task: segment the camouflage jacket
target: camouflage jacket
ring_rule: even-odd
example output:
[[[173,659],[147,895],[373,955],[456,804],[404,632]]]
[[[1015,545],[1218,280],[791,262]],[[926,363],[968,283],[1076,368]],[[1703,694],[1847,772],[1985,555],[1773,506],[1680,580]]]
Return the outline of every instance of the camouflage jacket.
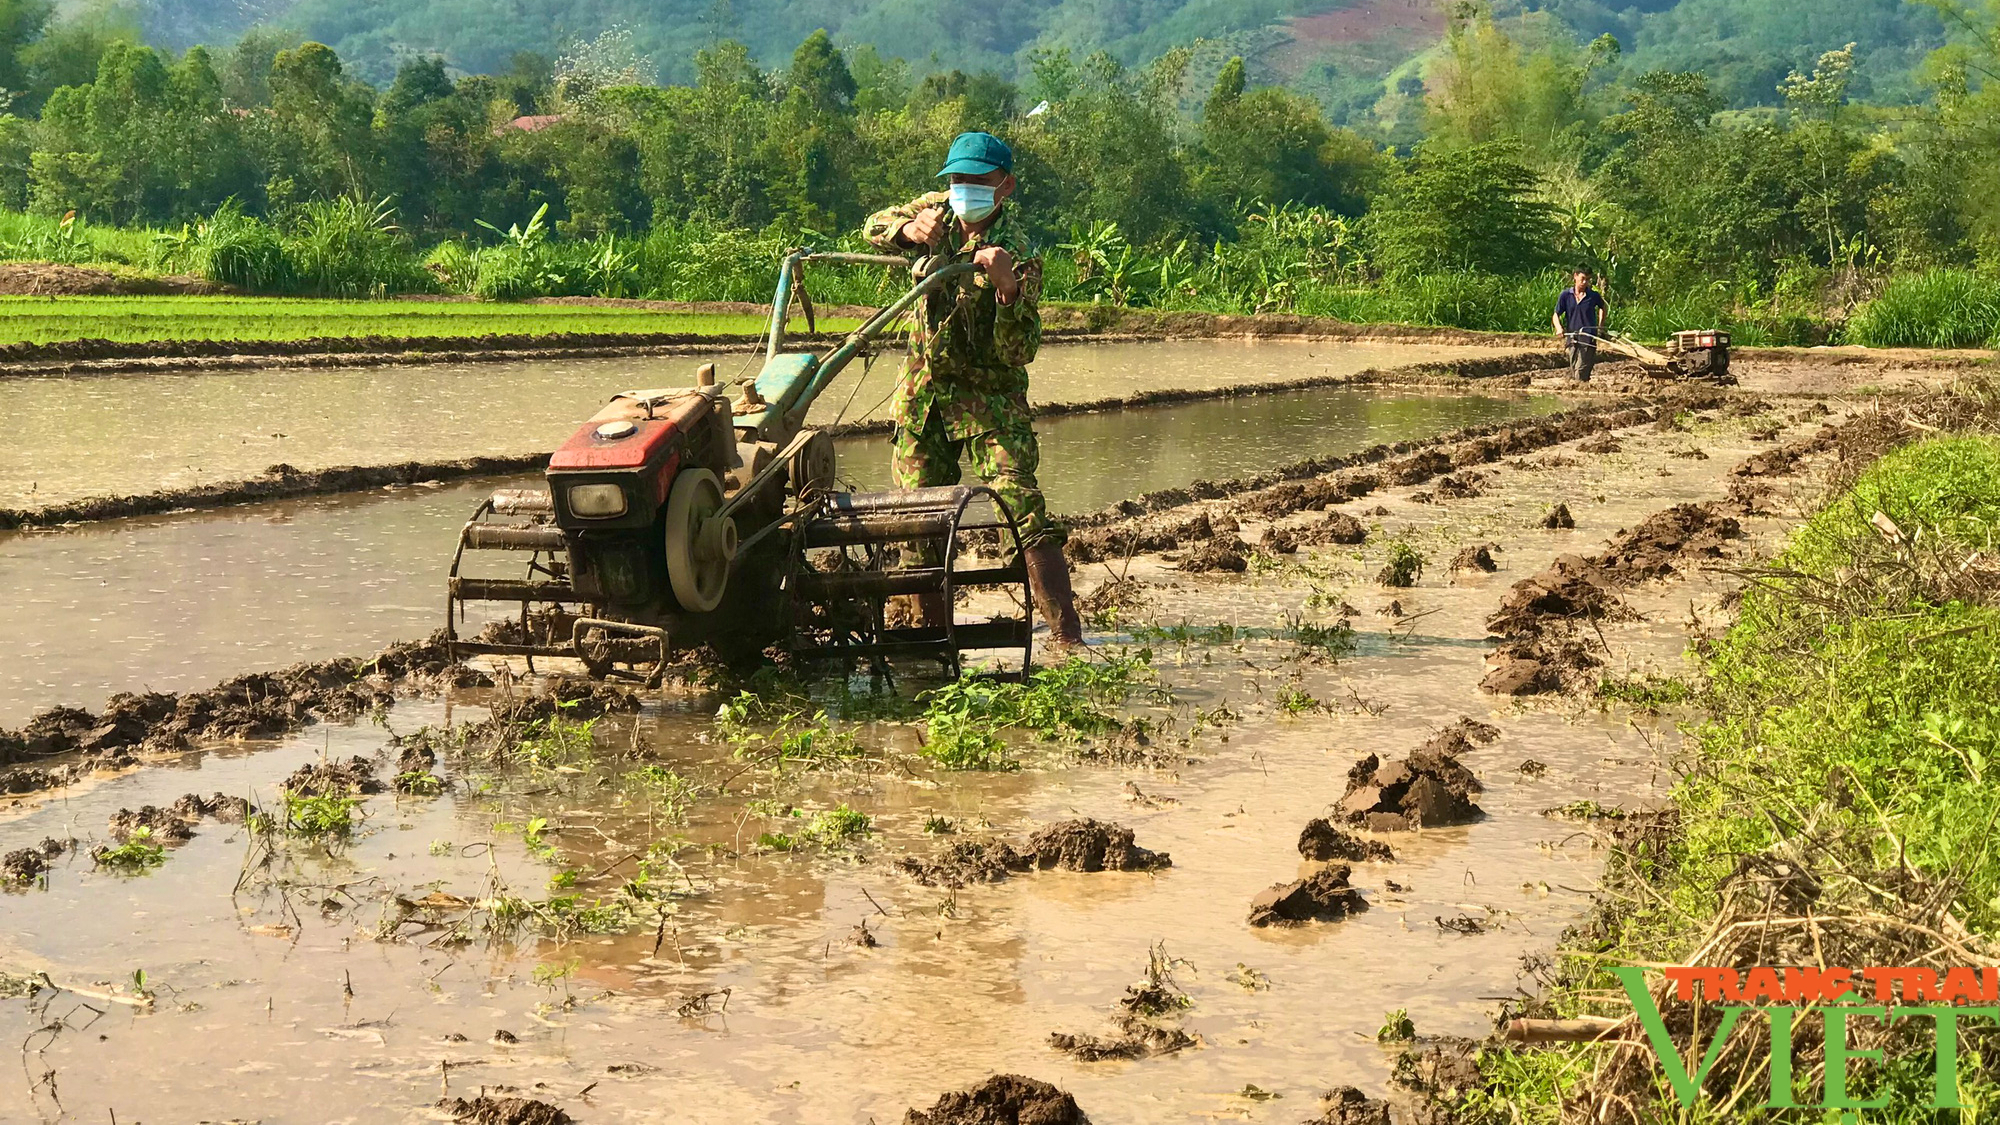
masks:
[[[941,251],[969,254],[985,246],[1000,246],[1012,254],[1022,289],[1013,304],[1000,305],[989,279],[980,272],[927,296],[911,336],[909,357],[896,391],[893,416],[897,425],[911,432],[921,431],[935,412],[942,412],[948,435],[957,440],[1027,423],[1027,365],[1034,360],[1040,341],[1041,260],[1019,234],[1014,208],[1004,205],[998,219],[984,231],[969,235],[955,218],[949,221]],[[871,215],[864,227],[865,237],[878,248],[893,253],[913,253],[896,241],[901,227],[927,207],[949,208],[946,192],[932,192]]]

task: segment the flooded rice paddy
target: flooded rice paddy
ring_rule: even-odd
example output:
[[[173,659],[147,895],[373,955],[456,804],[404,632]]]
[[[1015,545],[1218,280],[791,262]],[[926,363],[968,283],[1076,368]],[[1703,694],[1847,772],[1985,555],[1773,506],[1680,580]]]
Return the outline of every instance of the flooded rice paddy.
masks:
[[[696,364],[712,359],[725,379],[757,372],[758,355],[583,359],[311,370],[293,369],[0,379],[0,417],[9,421],[9,454],[0,460],[0,508],[38,507],[96,495],[125,495],[254,477],[278,462],[302,469],[520,454],[553,448],[614,393],[631,388],[691,384]],[[1235,384],[1351,375],[1366,369],[1504,355],[1520,349],[1412,344],[1360,344],[1283,341],[1202,341],[1049,346],[1035,366],[1032,396],[1037,403],[1098,401],[1146,391],[1206,389]],[[816,424],[881,418],[901,356],[890,352],[865,371],[858,364],[826,391],[811,415]]]
[[[1144,596],[1092,629],[1099,654],[1143,655],[1152,671],[1123,705],[1124,733],[1071,744],[1008,736],[1018,772],[945,772],[921,758],[918,726],[878,720],[851,727],[863,759],[847,769],[770,769],[715,712],[727,695],[673,690],[575,737],[488,752],[439,741],[440,793],[366,796],[351,835],[318,840],[204,820],[157,865],[123,874],[91,862],[117,811],[218,792],[281,809],[280,783],[298,767],[361,755],[384,782],[399,772],[397,736],[475,722],[526,685],[462,691],[279,740],[217,746],[0,805],[0,852],[71,839],[41,882],[0,892],[0,974],[42,973],[67,989],[0,1001],[0,1037],[21,1044],[20,1065],[0,1073],[0,1121],[425,1122],[439,1097],[494,1092],[546,1100],[581,1122],[884,1122],[998,1072],[1058,1083],[1098,1122],[1301,1121],[1334,1084],[1384,1093],[1395,1049],[1375,1041],[1386,1014],[1404,1009],[1424,1034],[1485,1035],[1499,999],[1537,990],[1532,965],[1585,910],[1603,862],[1597,825],[1544,813],[1580,801],[1630,808],[1656,802],[1672,779],[1673,723],[1572,697],[1523,706],[1480,693],[1489,615],[1513,583],[1674,503],[1718,497],[1735,462],[1762,449],[1743,419],[1702,422],[1698,433],[1627,430],[1589,455],[1570,445],[1480,467],[1481,486],[1448,503],[1390,486],[1344,508],[1367,523],[1364,545],[1307,549],[1235,576],[1184,575],[1158,554],[1130,562]],[[443,611],[440,573],[458,523],[492,482],[134,520],[0,539],[0,566],[17,592],[0,634],[18,676],[0,691],[0,726],[56,701],[96,704],[111,689],[204,686],[230,673],[372,648],[429,631]],[[1057,509],[1085,510],[1150,489],[1550,410],[1553,400],[1320,391],[1053,419],[1044,424],[1046,480]],[[1364,909],[1341,921],[1263,930],[1247,924],[1254,896],[1317,869],[1299,858],[1299,830],[1338,803],[1357,759],[1399,757],[1462,716],[1494,724],[1498,737],[1462,755],[1482,784],[1473,824],[1375,835],[1396,858],[1352,865]],[[1033,871],[955,889],[924,885],[895,865],[965,840],[1024,841],[1035,827],[1080,817],[1119,822],[1173,863],[1155,872]],[[1605,623],[1599,638],[1609,674],[1677,672],[1689,625],[1718,620],[1730,579],[1690,569],[1684,579],[1625,592],[1641,621]],[[1116,1003],[1158,953],[1189,1002],[1169,1018],[1197,1042],[1159,1058],[1085,1063],[1051,1048],[1050,1033],[1109,1034]],[[815,692],[836,715],[900,709],[931,680],[907,669],[895,685],[821,683]],[[1376,586],[1391,541],[1429,559],[1414,588]],[[864,831],[813,843],[811,828],[840,807],[866,818]],[[842,462],[865,485],[880,444],[848,442]],[[1446,559],[1487,543],[1498,572],[1450,571]],[[1738,551],[1768,549],[1785,521],[1758,517]],[[1541,516],[1561,500],[1577,526],[1544,531]],[[150,1009],[102,1000],[144,984]],[[1108,577],[1096,563],[1078,570],[1082,590]]]
[[[241,672],[376,650],[390,641],[426,635],[443,624],[445,570],[463,520],[495,486],[535,483],[526,478],[279,502],[214,511],[113,521],[48,532],[0,534],[0,573],[12,588],[13,605],[0,619],[0,650],[13,654],[16,674],[0,683],[0,726],[17,724],[36,708],[59,702],[95,707],[112,691],[196,689]],[[1319,390],[1051,418],[1038,424],[1044,445],[1042,477],[1054,511],[1091,511],[1150,490],[1241,475],[1314,456],[1343,453],[1456,428],[1551,412],[1561,401],[1549,395],[1427,395],[1398,391]],[[842,472],[863,488],[888,485],[886,439],[860,438],[840,443]]]

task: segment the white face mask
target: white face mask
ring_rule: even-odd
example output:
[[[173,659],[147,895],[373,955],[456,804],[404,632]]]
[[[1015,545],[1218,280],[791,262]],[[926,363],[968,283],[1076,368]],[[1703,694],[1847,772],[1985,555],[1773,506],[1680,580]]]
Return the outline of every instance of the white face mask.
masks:
[[[954,183],[949,186],[948,193],[951,208],[960,219],[968,223],[977,223],[991,216],[998,208],[995,187],[971,183]]]

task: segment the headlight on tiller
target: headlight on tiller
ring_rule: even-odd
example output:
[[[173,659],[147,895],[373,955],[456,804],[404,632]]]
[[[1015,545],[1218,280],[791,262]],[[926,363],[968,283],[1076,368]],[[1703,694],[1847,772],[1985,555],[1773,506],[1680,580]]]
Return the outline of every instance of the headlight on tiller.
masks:
[[[625,490],[621,485],[613,483],[574,484],[567,491],[568,508],[573,515],[587,519],[608,519],[623,516],[629,508]]]

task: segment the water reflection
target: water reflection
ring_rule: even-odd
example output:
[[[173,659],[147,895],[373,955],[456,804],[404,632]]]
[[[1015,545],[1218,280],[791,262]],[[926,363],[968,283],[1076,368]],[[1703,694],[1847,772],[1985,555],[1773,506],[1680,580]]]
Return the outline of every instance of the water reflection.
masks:
[[[200,373],[95,375],[72,378],[0,378],[0,418],[8,419],[8,452],[0,461],[0,507],[36,507],[92,495],[123,495],[253,477],[280,461],[302,469],[525,453],[552,448],[611,394],[630,387],[686,384],[696,363],[714,360],[725,378],[756,370],[751,354],[639,357],[310,370],[281,369]],[[1034,368],[1033,396],[1036,402],[1093,401],[1147,390],[1196,388],[1350,374],[1363,369],[1421,363],[1511,350],[1433,345],[1205,341],[1048,347]],[[842,376],[815,405],[812,417],[818,423],[880,416],[900,361],[892,354]]]

